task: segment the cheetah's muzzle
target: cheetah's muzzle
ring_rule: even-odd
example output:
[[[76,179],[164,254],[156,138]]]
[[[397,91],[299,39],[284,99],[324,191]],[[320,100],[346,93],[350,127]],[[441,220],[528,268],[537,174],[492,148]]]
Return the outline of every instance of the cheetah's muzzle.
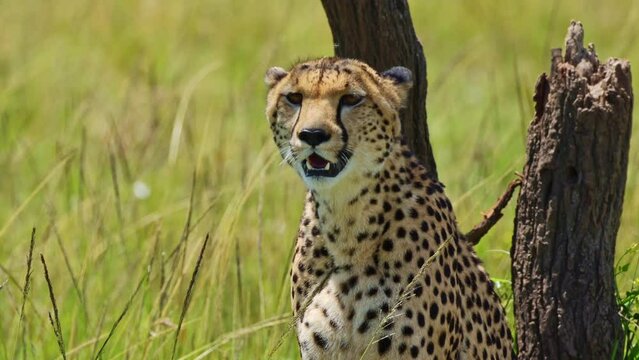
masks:
[[[305,176],[310,177],[336,177],[344,168],[347,164],[352,154],[350,151],[342,150],[339,154],[337,163],[332,163],[322,157],[316,153],[313,153],[307,158],[302,161],[302,166]]]

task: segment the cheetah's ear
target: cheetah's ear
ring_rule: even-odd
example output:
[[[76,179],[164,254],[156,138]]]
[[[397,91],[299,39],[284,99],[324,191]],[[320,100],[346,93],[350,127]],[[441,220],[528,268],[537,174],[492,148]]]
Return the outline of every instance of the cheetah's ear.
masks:
[[[395,86],[399,95],[402,106],[406,103],[409,91],[413,85],[412,74],[411,70],[405,67],[400,66],[396,66],[389,69],[381,73],[382,77],[391,81]]]
[[[264,80],[265,84],[270,88],[277,84],[280,80],[284,78],[288,73],[287,71],[280,67],[270,67],[272,68],[268,69],[265,75]]]
[[[382,76],[393,81],[396,84],[402,84],[407,83],[412,84],[412,72],[408,69],[404,67],[400,66],[395,66],[381,73]]]

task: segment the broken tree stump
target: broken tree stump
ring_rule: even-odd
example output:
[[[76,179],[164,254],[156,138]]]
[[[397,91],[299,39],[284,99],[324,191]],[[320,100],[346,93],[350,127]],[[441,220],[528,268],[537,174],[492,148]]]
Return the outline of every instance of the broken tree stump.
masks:
[[[614,261],[616,234],[619,227],[626,181],[633,101],[630,66],[626,60],[611,59],[601,65],[592,45],[583,47],[583,28],[581,23],[572,21],[568,31],[564,58],[560,49],[553,50],[551,75],[541,74],[535,89],[535,116],[529,128],[524,179],[517,205],[513,243],[511,251],[515,315],[517,326],[517,342],[520,359],[603,359],[620,358],[622,331],[614,295]]]

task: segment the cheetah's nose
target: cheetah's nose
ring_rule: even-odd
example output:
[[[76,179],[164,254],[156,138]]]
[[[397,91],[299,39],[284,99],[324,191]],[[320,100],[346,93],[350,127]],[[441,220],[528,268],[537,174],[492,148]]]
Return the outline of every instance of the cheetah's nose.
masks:
[[[300,131],[298,135],[299,139],[303,141],[312,146],[316,146],[329,140],[331,136],[325,130],[317,128],[305,128]]]

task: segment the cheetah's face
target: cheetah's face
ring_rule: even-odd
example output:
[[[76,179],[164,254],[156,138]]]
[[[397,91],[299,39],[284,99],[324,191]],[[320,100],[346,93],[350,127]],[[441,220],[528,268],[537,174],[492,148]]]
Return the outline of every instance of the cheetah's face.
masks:
[[[389,153],[391,144],[400,134],[398,111],[404,102],[411,85],[411,72],[403,67],[395,67],[380,75],[367,65],[356,60],[331,58],[322,59],[297,64],[289,71],[276,67],[269,69],[266,74],[265,81],[269,87],[267,102],[267,114],[276,143],[282,156],[301,176],[309,188],[316,189],[332,186],[352,174],[359,174],[379,168]]]

